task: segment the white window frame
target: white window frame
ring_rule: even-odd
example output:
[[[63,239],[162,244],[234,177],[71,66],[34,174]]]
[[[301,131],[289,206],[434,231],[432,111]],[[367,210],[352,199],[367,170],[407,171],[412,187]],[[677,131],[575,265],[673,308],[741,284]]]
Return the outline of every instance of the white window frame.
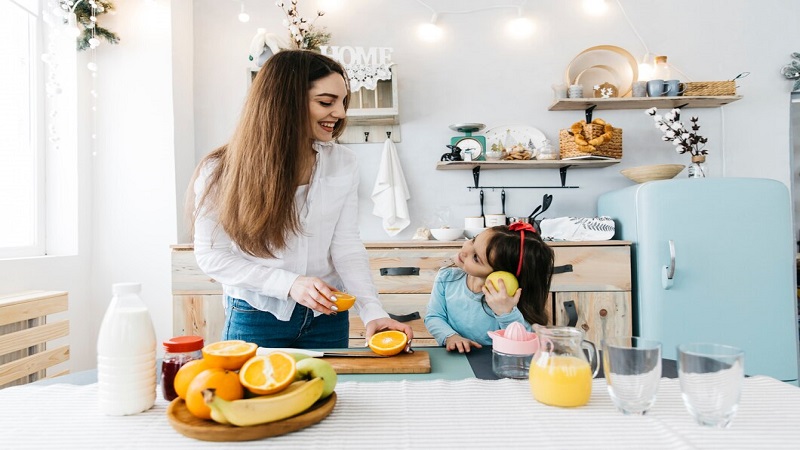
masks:
[[[32,202],[34,202],[33,215],[34,228],[33,241],[29,245],[12,247],[2,245],[2,236],[0,236],[0,258],[35,256],[45,255],[46,224],[45,179],[45,137],[43,133],[45,129],[45,108],[41,53],[43,39],[41,34],[44,27],[40,14],[41,6],[39,0],[0,0],[9,3],[11,8],[17,8],[28,14],[28,46],[27,56],[30,69],[30,76],[29,121],[30,125],[28,140],[30,148],[34,150],[34,181]],[[5,220],[13,220],[14,211],[2,211]],[[20,38],[19,43],[25,42]]]

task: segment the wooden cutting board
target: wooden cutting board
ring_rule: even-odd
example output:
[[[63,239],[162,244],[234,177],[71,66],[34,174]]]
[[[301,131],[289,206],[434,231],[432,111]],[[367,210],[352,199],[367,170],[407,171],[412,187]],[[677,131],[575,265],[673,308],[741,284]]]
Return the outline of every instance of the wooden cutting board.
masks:
[[[200,440],[217,442],[238,441],[246,441],[281,435],[308,427],[319,422],[329,415],[333,409],[337,398],[335,391],[327,398],[316,403],[303,413],[283,420],[264,424],[242,427],[223,424],[198,418],[191,414],[186,407],[184,400],[177,398],[170,403],[167,409],[167,417],[172,427],[180,433],[188,437]]]
[[[413,353],[401,353],[397,355],[388,357],[342,357],[326,356],[322,358],[330,363],[339,374],[406,373],[430,373],[431,369],[430,356],[428,352],[418,350]]]

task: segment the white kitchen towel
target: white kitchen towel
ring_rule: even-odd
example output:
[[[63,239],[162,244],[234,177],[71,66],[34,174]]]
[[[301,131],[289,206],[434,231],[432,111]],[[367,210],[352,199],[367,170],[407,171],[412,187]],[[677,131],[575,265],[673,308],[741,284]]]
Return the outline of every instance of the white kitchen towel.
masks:
[[[388,138],[385,142],[379,169],[371,197],[374,203],[373,214],[382,218],[382,226],[389,236],[394,236],[407,227],[410,223],[407,201],[410,197],[396,148],[392,140]]]
[[[563,217],[551,219],[543,219],[540,223],[540,234],[543,239],[552,240],[581,241],[598,241],[612,239],[615,233],[615,224],[612,218],[603,216],[605,217],[582,218],[574,217]]]

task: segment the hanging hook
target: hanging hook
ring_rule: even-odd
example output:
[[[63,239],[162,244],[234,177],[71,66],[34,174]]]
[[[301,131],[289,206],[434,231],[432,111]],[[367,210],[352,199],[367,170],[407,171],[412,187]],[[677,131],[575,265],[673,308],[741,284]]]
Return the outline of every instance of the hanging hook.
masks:
[[[598,105],[594,104],[585,109],[585,119],[587,124],[591,123],[592,121],[592,115],[593,111],[597,106]]]
[[[369,134],[371,134],[367,131],[365,131],[364,134],[364,142],[368,142]]]
[[[392,132],[390,131],[386,131],[386,133],[387,139],[391,139],[391,136]]]

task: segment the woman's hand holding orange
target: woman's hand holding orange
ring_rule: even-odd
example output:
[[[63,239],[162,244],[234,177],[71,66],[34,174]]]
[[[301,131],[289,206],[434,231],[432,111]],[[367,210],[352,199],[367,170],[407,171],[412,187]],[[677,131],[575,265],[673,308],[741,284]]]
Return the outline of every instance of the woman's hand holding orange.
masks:
[[[314,277],[299,276],[293,284],[290,290],[290,297],[298,303],[311,309],[327,315],[338,311],[331,307],[336,305],[330,299],[332,292],[336,290],[320,278]]]
[[[405,352],[410,352],[411,344],[413,337],[413,329],[408,325],[390,318],[378,318],[367,323],[365,328],[366,334],[366,341],[369,342],[369,340],[376,332],[387,330],[396,330],[402,332],[408,336],[408,341]]]

